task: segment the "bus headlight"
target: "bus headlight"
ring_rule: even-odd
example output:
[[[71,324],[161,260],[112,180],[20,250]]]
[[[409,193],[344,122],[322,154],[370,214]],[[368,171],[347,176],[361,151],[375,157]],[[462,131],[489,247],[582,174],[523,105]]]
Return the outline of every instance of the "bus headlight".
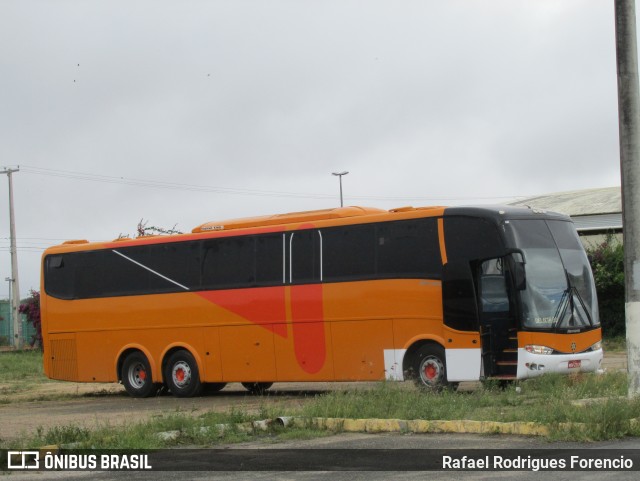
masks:
[[[592,351],[596,351],[601,349],[602,348],[602,344],[601,341],[599,341],[595,343],[590,347],[591,352]]]
[[[543,354],[548,355],[552,354],[554,350],[551,348],[545,346],[533,345],[527,345],[523,348],[528,352],[534,354]]]

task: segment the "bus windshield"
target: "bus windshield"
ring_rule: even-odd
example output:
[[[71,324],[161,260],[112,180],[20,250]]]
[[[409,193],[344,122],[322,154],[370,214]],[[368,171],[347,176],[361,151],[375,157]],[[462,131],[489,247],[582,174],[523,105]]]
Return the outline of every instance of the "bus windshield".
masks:
[[[516,246],[524,252],[526,259],[526,287],[521,293],[523,327],[531,329],[541,329],[580,330],[595,327],[600,325],[596,292],[592,273],[588,259],[572,224],[568,222],[547,220],[514,220],[510,222]]]

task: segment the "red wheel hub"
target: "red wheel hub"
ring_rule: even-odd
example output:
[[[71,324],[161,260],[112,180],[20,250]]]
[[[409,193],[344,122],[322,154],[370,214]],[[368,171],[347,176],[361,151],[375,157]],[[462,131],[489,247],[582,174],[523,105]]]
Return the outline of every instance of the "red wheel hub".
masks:
[[[176,380],[179,382],[183,382],[185,378],[185,373],[183,369],[178,369],[175,374]]]
[[[432,379],[436,378],[437,374],[437,370],[435,366],[432,364],[427,364],[425,367],[424,371],[425,375],[428,379]]]

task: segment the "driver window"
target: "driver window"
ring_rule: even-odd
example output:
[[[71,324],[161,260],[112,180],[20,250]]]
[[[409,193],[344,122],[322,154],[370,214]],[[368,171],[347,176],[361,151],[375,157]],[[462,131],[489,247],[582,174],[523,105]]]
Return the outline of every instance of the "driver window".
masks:
[[[505,277],[503,259],[498,258],[485,261],[482,263],[480,271],[480,293],[481,307],[483,312],[509,312],[509,302],[506,279]]]

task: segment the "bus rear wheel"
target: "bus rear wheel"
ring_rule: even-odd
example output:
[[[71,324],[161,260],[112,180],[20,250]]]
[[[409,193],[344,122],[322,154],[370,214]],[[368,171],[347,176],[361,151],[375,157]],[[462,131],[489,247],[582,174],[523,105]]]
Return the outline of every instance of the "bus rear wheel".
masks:
[[[165,382],[169,390],[177,397],[191,397],[199,395],[202,389],[197,362],[191,353],[185,350],[180,350],[175,352],[170,356],[166,365],[164,374]]]
[[[153,383],[151,367],[147,358],[142,352],[133,352],[126,357],[122,365],[121,374],[121,380],[126,390],[131,396],[143,398],[151,396],[157,392],[159,385]]]
[[[250,393],[260,395],[265,393],[273,384],[272,382],[252,382],[250,383],[242,383],[243,387],[245,387]]]
[[[428,344],[420,347],[415,354],[413,366],[414,374],[414,381],[418,387],[426,390],[437,391],[447,387],[456,387],[458,383],[449,383],[447,379],[445,352],[443,348],[438,345]]]

